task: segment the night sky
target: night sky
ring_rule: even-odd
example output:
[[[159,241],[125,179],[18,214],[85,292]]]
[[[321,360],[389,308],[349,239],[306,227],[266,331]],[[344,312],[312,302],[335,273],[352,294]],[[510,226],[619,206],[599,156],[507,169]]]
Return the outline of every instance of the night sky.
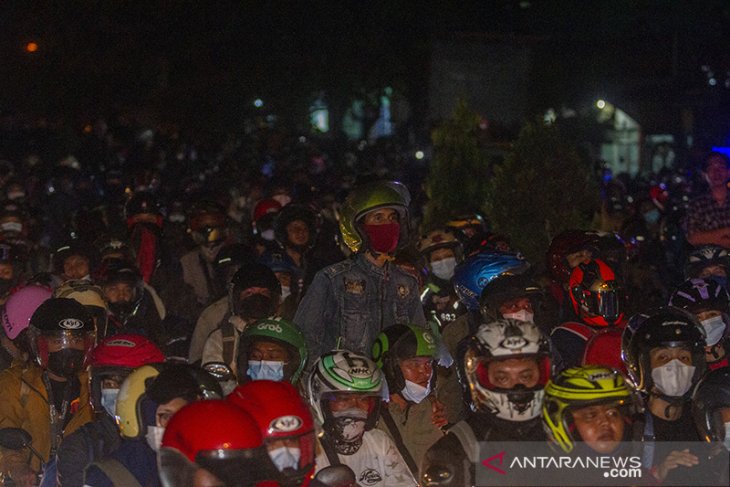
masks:
[[[326,2],[200,2],[151,0],[144,2],[92,1],[32,2],[9,0],[0,6],[0,105],[2,109],[83,117],[125,106],[143,107],[173,118],[194,118],[213,113],[223,121],[236,118],[259,96],[276,112],[304,113],[313,94],[323,90],[335,105],[367,92],[391,85],[410,100],[416,116],[425,116],[430,47],[435,40],[461,38],[492,39],[529,45],[534,53],[532,104],[535,113],[546,106],[577,103],[586,92],[615,92],[617,85],[635,96],[654,96],[657,84],[674,97],[703,96],[708,86],[701,65],[710,65],[722,84],[730,67],[726,46],[730,27],[730,3],[717,0],[699,2],[571,1],[387,2],[350,1]],[[39,48],[34,54],[23,50],[27,42],[36,41]]]

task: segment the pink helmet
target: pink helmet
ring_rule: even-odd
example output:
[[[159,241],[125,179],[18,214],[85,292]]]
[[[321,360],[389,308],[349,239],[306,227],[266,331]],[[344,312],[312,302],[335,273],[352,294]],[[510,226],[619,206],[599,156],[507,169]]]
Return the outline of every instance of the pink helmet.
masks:
[[[52,292],[49,288],[35,284],[23,287],[11,294],[6,303],[2,313],[2,325],[7,336],[13,340],[25,329],[29,326],[30,318],[41,304],[52,296]]]

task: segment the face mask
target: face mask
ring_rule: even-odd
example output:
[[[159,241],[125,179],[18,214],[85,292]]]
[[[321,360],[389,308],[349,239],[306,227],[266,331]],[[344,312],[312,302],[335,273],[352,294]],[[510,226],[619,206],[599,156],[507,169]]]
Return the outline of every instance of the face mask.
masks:
[[[7,194],[7,198],[12,201],[14,200],[18,200],[23,198],[26,196],[24,192],[10,192]]]
[[[101,390],[101,404],[102,406],[110,416],[115,417],[115,413],[117,397],[120,389],[112,388],[105,388]]]
[[[148,445],[153,451],[158,452],[161,446],[162,439],[164,434],[165,428],[156,426],[147,426],[147,432],[145,436]]]
[[[73,377],[82,370],[84,362],[85,354],[84,350],[68,349],[63,349],[56,352],[49,353],[48,364],[48,369],[55,374],[68,378]]]
[[[281,447],[269,451],[269,456],[276,467],[280,472],[288,468],[297,469],[299,464],[299,460],[301,456],[301,452],[300,448],[292,447]]]
[[[405,387],[402,389],[401,394],[405,399],[409,401],[417,404],[423,401],[430,393],[430,387],[424,387],[408,380],[405,380]]]
[[[370,249],[378,253],[389,254],[393,253],[397,247],[400,235],[400,224],[395,222],[378,225],[371,225],[363,224],[363,229],[367,235]]]
[[[362,438],[364,434],[367,417],[367,413],[361,409],[355,408],[337,412],[332,414],[334,418],[333,425],[333,436],[336,450],[340,453],[346,455],[352,455],[358,451],[362,443]]]
[[[534,314],[526,310],[522,309],[514,313],[509,313],[503,314],[503,318],[511,318],[520,321],[525,322],[529,322],[534,323]]]
[[[282,286],[281,289],[281,293],[280,302],[283,302],[287,297],[291,295],[291,290],[289,286]]]
[[[453,277],[456,264],[456,259],[453,257],[449,257],[444,259],[432,262],[430,264],[433,274],[440,279],[448,281]]]
[[[254,294],[240,301],[238,308],[240,311],[240,316],[245,319],[250,320],[256,320],[264,318],[270,315],[272,311],[271,308],[271,299],[268,297],[261,294]]]
[[[13,287],[14,281],[13,279],[0,279],[0,295],[4,294],[9,291]]]
[[[275,234],[273,229],[268,229],[261,232],[261,236],[263,240],[270,241],[274,241],[275,237]]]
[[[135,308],[134,303],[121,301],[123,302],[111,303],[108,305],[110,313],[120,321],[124,323],[134,314]]]
[[[658,209],[653,209],[643,214],[643,216],[645,220],[648,224],[654,224],[658,221],[660,217],[660,213]]]
[[[659,391],[665,395],[671,397],[682,397],[685,393],[689,391],[692,385],[692,380],[696,367],[686,365],[677,359],[674,359],[664,365],[653,369],[651,373],[654,383]]]
[[[255,361],[249,360],[248,363],[247,375],[253,380],[264,380],[281,381],[284,376],[284,362],[278,361],[268,361],[264,360],[260,361]]]
[[[724,423],[725,433],[723,444],[727,450],[730,450],[730,422],[726,423]]]
[[[181,223],[185,221],[185,214],[181,213],[172,213],[168,216],[168,220],[173,223]]]
[[[702,321],[700,321],[706,333],[706,343],[708,346],[712,346],[718,343],[723,337],[726,327],[722,316],[716,316]]]

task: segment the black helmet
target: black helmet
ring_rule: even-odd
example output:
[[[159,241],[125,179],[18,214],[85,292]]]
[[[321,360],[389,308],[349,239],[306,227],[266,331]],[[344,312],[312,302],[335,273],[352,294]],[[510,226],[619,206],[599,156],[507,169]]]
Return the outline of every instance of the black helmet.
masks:
[[[692,250],[689,254],[684,269],[685,278],[689,279],[699,277],[703,269],[709,266],[715,265],[725,268],[726,272],[730,272],[730,254],[725,248],[714,245],[703,245]]]
[[[238,305],[240,293],[246,289],[254,287],[259,287],[269,289],[272,305],[271,314],[275,311],[281,291],[281,286],[273,271],[263,264],[254,262],[240,268],[233,276],[229,284],[229,308],[232,313],[238,315],[240,310]]]
[[[156,196],[149,192],[141,191],[143,192],[136,192],[126,203],[124,209],[125,218],[130,218],[135,215],[144,214],[161,215],[160,206],[159,202]]]
[[[722,367],[708,373],[698,384],[693,395],[692,406],[692,413],[697,430],[700,436],[709,442],[718,442],[722,443],[726,436],[725,426],[719,411],[722,408],[730,408],[730,367]]]
[[[670,298],[669,305],[684,309],[694,314],[696,314],[706,311],[715,310],[726,314],[730,308],[730,296],[726,290],[715,281],[708,279],[693,278],[682,283],[675,291]]]
[[[668,347],[685,347],[692,353],[692,364],[695,368],[693,379],[694,385],[704,373],[706,367],[705,354],[705,336],[703,328],[694,316],[682,309],[671,307],[665,307],[657,310],[640,322],[632,332],[628,340],[622,340],[622,357],[626,365],[630,379],[637,390],[648,394],[654,385],[651,373],[650,358],[650,351],[655,348]]]
[[[536,309],[538,302],[542,296],[542,291],[538,285],[527,275],[517,275],[503,274],[490,281],[484,288],[480,297],[480,309],[484,320],[488,322],[503,318],[497,309],[505,302],[512,299],[524,297],[529,298],[532,303],[533,309]]]
[[[30,326],[42,334],[68,330],[74,331],[93,332],[94,328],[93,322],[85,307],[80,303],[74,299],[62,298],[49,298],[40,305],[33,314],[30,319]]]
[[[281,209],[275,218],[274,223],[275,238],[281,245],[286,246],[288,242],[286,226],[290,223],[297,220],[302,221],[307,225],[309,232],[309,239],[307,247],[312,247],[316,240],[317,226],[317,217],[314,211],[305,206],[297,204],[288,204]]]
[[[52,265],[52,269],[55,274],[60,275],[64,273],[64,263],[69,257],[76,256],[82,256],[89,260],[89,269],[93,269],[95,258],[95,252],[93,248],[78,241],[71,241],[62,245],[55,250],[51,258]]]
[[[213,376],[198,367],[187,364],[175,364],[167,367],[147,386],[146,391],[147,397],[158,404],[164,404],[177,397],[181,397],[191,402],[200,399],[223,399],[223,393],[220,385]]]

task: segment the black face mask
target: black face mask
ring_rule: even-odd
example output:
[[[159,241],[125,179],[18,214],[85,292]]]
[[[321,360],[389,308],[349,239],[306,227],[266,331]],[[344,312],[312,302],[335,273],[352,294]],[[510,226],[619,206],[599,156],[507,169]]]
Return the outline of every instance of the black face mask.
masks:
[[[272,302],[271,298],[260,294],[255,294],[240,301],[238,307],[238,314],[241,318],[249,320],[256,320],[265,318],[273,312],[272,307]]]
[[[112,303],[108,304],[110,313],[116,318],[123,323],[127,321],[134,314],[135,308],[135,303],[129,302],[121,301],[123,302]]]
[[[0,279],[0,295],[2,295],[8,292],[13,287],[14,283],[14,279]]]
[[[508,399],[514,406],[518,413],[522,413],[528,409],[532,403],[535,397],[534,391],[528,390],[522,383],[513,388],[513,390],[508,393]]]
[[[82,370],[84,361],[85,353],[83,350],[69,349],[63,349],[56,352],[49,353],[48,366],[48,370],[60,376],[68,378],[72,378]]]

